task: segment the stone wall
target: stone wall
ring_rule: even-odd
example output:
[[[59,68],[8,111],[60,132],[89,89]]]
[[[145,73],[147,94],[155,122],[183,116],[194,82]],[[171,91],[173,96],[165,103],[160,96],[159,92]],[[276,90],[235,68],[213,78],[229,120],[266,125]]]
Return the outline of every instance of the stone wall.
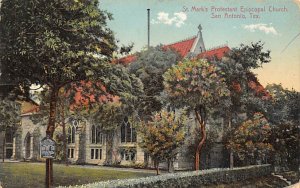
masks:
[[[196,186],[199,187],[202,185],[207,185],[221,183],[231,183],[237,181],[243,181],[247,179],[265,176],[270,175],[273,171],[272,165],[259,165],[255,166],[242,167],[231,169],[213,169],[200,171],[184,172],[168,174],[157,176],[152,176],[144,178],[135,179],[115,180],[102,182],[98,182],[84,185],[76,186],[69,186],[69,188],[74,187],[72,188],[78,187],[82,188],[103,187],[125,188],[127,187],[136,188],[169,187],[181,187],[192,188]]]

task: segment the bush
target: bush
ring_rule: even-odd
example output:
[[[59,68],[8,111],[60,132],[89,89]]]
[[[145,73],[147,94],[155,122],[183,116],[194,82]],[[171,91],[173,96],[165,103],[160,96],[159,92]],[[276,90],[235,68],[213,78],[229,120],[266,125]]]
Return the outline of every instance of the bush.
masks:
[[[242,181],[247,179],[259,177],[271,174],[273,168],[269,165],[259,165],[255,166],[242,167],[231,169],[212,169],[200,171],[184,172],[175,173],[136,179],[116,180],[101,182],[97,182],[89,184],[78,186],[71,186],[74,187],[81,188],[114,187],[114,188],[125,187],[145,188],[160,187],[193,187],[196,185],[205,185],[217,183],[230,183],[236,181]]]

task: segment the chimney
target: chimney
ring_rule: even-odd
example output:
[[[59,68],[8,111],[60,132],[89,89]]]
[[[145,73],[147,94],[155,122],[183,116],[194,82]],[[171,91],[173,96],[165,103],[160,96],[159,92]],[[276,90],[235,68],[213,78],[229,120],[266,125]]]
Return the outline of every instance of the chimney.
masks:
[[[148,43],[147,44],[149,50],[150,44],[150,9],[147,9],[148,23]]]

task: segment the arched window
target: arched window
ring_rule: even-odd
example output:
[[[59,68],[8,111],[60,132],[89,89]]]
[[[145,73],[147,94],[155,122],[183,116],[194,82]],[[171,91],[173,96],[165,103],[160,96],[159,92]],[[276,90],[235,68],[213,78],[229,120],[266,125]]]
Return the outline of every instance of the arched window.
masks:
[[[91,142],[95,144],[103,144],[103,134],[100,126],[97,126],[97,127],[93,125],[92,127],[91,134]]]
[[[78,125],[78,121],[77,120],[73,120],[72,119],[71,124],[68,128],[68,142],[69,144],[74,143],[75,143],[75,139],[76,129]]]
[[[72,137],[71,133],[72,135],[71,127],[68,127],[68,143],[73,143],[70,141],[72,141],[71,137]]]
[[[100,126],[97,126],[96,131],[97,135],[96,136],[96,143],[102,144],[103,142],[103,136]]]
[[[92,126],[91,137],[91,142],[94,143],[96,142],[96,136],[95,138],[96,133],[96,129],[94,125]]]
[[[72,134],[71,139],[72,137],[72,143],[75,143],[75,135],[76,129],[73,125],[72,128]]]
[[[121,141],[122,143],[131,142],[136,142],[136,132],[135,128],[133,128],[128,120],[128,117],[125,117],[122,123],[121,128]]]

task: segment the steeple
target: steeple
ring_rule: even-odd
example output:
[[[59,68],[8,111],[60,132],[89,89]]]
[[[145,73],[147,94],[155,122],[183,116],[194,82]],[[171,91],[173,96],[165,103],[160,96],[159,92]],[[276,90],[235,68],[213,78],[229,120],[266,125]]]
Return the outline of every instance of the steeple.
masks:
[[[197,37],[191,49],[191,53],[192,53],[196,55],[206,51],[202,35],[202,28],[201,24],[199,24],[198,29]]]
[[[200,34],[202,30],[202,27],[200,23],[198,27]]]

